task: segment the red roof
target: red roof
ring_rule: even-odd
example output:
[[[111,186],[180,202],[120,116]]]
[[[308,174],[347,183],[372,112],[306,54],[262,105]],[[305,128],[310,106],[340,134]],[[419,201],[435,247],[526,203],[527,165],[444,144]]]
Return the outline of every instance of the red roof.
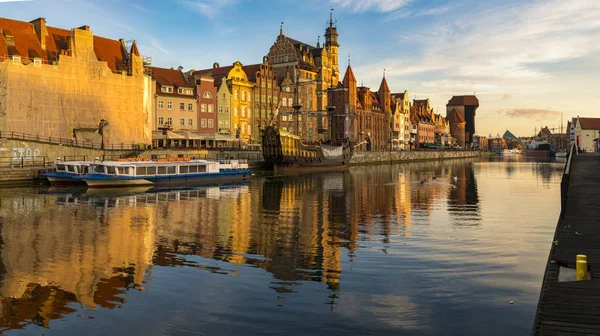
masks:
[[[94,36],[94,51],[98,60],[107,62],[108,66],[113,72],[117,72],[120,70],[127,70],[127,66],[124,61],[127,57],[123,48],[120,41],[116,40],[109,39],[97,36]]]
[[[600,130],[600,118],[576,118],[579,120],[581,128],[587,130]]]
[[[183,74],[180,70],[152,67],[152,76],[156,81],[156,93],[163,95],[179,95],[177,88],[182,87],[189,88],[193,88],[193,85],[188,84]],[[161,92],[161,86],[173,86],[174,88],[173,92],[169,93]],[[183,95],[183,96],[192,98],[195,96]]]
[[[259,63],[257,64],[246,65],[242,68],[247,75],[248,76],[248,80],[252,82],[256,82],[256,75],[261,69],[261,65],[263,65]]]
[[[404,97],[405,93],[392,93],[391,96],[399,100],[404,100]]]
[[[343,81],[344,84],[348,84],[348,81],[355,83],[356,83],[356,79],[353,73],[352,69],[350,65],[348,65]]]
[[[457,106],[466,105],[470,105],[479,106],[479,102],[476,96],[472,95],[467,95],[465,96],[454,96],[451,98],[446,106],[454,106],[459,105]]]
[[[385,77],[384,76],[381,82],[380,87],[378,91],[382,91],[382,90],[386,92],[391,92],[388,85]]]
[[[70,49],[70,40],[72,36],[72,31],[64,29],[46,26],[48,34],[46,37],[46,50],[43,49],[34,27],[33,23],[8,19],[4,18],[0,18],[0,29],[3,35],[0,39],[0,56],[15,54],[30,58],[40,58],[45,61],[50,63],[57,60],[61,52]],[[106,61],[110,69],[114,72],[127,69],[125,61],[127,57],[119,41],[96,36],[94,36],[94,51],[98,60]],[[7,45],[4,40],[7,35],[13,35],[14,47]]]

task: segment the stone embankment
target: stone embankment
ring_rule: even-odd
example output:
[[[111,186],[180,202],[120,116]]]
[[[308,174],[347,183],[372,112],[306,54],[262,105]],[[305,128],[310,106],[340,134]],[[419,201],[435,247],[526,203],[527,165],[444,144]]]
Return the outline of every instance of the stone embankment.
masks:
[[[350,163],[351,165],[374,164],[380,164],[393,162],[435,161],[439,160],[478,157],[481,155],[479,151],[398,151],[396,152],[362,152],[354,154]]]
[[[104,151],[96,149],[75,147],[21,140],[0,139],[0,184],[30,184],[34,182],[41,172],[45,171],[59,157],[68,160],[92,160],[96,157],[101,157],[105,154],[107,159],[123,156],[136,156],[149,159],[153,154],[159,157],[177,157],[180,153],[190,157],[213,159],[218,157],[239,158],[249,159],[252,167],[261,167],[262,156],[260,152],[252,151],[226,151],[199,149],[194,150],[162,149],[135,151],[130,149],[118,150],[108,150]],[[350,165],[375,164],[381,164],[395,162],[433,161],[448,159],[455,159],[475,157],[480,156],[480,152],[468,151],[402,151],[400,152],[366,152],[356,153],[351,160]]]

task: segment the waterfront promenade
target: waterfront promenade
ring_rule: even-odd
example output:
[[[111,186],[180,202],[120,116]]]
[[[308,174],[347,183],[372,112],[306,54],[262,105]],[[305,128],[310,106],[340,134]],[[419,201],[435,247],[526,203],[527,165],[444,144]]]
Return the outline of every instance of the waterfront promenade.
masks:
[[[580,154],[573,157],[571,166],[566,170],[563,179],[563,198],[566,197],[552,244],[542,286],[532,334],[537,335],[600,335],[600,281],[593,276],[600,274],[600,212],[599,208],[600,200],[600,155]],[[586,254],[589,269],[592,276],[592,280],[558,282],[560,268],[575,268],[576,254]]]

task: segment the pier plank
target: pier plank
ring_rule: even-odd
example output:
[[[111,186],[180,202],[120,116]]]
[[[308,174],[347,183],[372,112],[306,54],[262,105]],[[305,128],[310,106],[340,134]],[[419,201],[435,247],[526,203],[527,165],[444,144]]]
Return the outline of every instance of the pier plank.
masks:
[[[532,335],[600,335],[600,173],[600,155],[580,155],[574,156],[569,180],[566,205],[563,211],[564,217],[558,221],[548,260],[541,290]],[[592,280],[586,281],[558,282],[559,266],[574,268],[577,254],[586,254]]]

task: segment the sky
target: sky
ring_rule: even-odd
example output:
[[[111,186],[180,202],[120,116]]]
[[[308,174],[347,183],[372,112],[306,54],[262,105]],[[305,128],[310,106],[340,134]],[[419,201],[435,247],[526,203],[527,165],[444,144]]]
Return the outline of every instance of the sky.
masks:
[[[169,0],[0,0],[0,17],[28,21],[45,16],[47,25],[67,29],[88,24],[96,35],[115,39],[136,40],[141,54],[152,57],[153,66],[174,67],[183,66],[185,70],[210,68],[215,61],[227,66],[238,60],[245,64],[260,63],[277,37],[281,23],[287,36],[314,45],[319,37],[322,42],[331,7],[338,27],[340,50],[340,70],[344,73],[349,59],[357,80],[374,90],[378,88],[384,71],[392,92],[408,91],[411,98],[423,99],[430,98],[437,113],[445,114],[445,105],[453,95],[476,94],[480,102],[476,118],[477,133],[481,135],[501,135],[508,129],[518,136],[532,136],[541,126],[558,127],[574,116],[600,117],[600,0],[542,0],[538,1],[510,0],[453,0]]]

